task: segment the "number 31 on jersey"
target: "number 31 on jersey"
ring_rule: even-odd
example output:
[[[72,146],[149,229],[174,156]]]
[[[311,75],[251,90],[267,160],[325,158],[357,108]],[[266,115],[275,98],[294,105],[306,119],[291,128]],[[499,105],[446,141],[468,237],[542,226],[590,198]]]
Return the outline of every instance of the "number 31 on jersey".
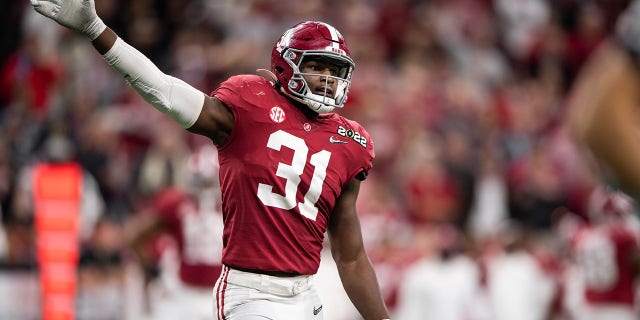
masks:
[[[290,210],[297,206],[300,213],[307,218],[315,221],[319,209],[315,206],[322,191],[323,183],[326,176],[326,170],[331,156],[331,152],[324,150],[318,152],[311,155],[309,163],[315,167],[309,189],[304,197],[304,202],[297,202],[296,197],[302,173],[305,167],[309,149],[304,140],[282,130],[278,130],[270,135],[267,143],[267,147],[280,152],[282,146],[289,148],[294,151],[293,157],[290,164],[279,162],[276,172],[276,175],[286,180],[284,196],[273,192],[273,186],[267,184],[259,183],[258,186],[257,196],[264,205],[283,209]]]

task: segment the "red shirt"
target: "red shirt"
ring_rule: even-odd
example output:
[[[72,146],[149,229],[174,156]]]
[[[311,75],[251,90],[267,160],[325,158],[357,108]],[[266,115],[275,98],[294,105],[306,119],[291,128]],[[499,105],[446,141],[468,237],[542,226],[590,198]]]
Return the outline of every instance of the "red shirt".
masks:
[[[584,297],[589,304],[612,303],[634,305],[635,297],[634,275],[631,265],[632,252],[638,249],[638,236],[636,232],[622,224],[612,225],[586,226],[578,230],[573,240],[573,246],[577,261],[583,273],[585,284]]]
[[[313,274],[317,272],[324,235],[337,198],[345,185],[361,172],[369,172],[374,157],[373,144],[367,132],[358,124],[334,113],[321,115],[316,119],[307,118],[289,99],[277,92],[267,79],[252,75],[233,76],[212,93],[232,111],[235,119],[234,128],[224,145],[219,148],[220,175],[224,218],[224,246],[222,262],[228,266],[267,271],[277,271]]]
[[[176,241],[180,257],[179,277],[184,283],[195,286],[208,287],[213,287],[221,272],[222,267],[221,260],[222,245],[221,241],[223,225],[219,204],[218,193],[206,194],[199,200],[177,189],[166,189],[158,194],[154,199],[153,204],[160,217],[168,227],[168,232]]]

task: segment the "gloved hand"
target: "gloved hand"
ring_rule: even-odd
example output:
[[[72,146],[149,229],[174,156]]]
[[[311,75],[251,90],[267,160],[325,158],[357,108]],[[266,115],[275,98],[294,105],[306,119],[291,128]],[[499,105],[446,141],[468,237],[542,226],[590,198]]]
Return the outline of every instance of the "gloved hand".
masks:
[[[55,21],[61,25],[85,34],[91,40],[97,38],[104,30],[106,26],[100,18],[96,15],[94,0],[31,0],[31,4],[37,12]]]

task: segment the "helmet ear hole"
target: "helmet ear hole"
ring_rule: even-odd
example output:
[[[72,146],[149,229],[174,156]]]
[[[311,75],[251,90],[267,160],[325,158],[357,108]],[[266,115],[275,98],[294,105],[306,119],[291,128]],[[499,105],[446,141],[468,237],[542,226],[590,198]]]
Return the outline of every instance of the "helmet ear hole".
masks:
[[[284,72],[284,69],[283,68],[279,66],[275,66],[275,68],[274,68],[276,72],[280,74]]]

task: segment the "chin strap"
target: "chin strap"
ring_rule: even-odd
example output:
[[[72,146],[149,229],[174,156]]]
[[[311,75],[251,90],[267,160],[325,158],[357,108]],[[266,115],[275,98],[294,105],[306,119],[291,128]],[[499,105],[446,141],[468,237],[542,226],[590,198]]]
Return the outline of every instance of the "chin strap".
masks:
[[[325,112],[319,112],[321,108],[317,102],[313,101],[311,101],[305,100],[289,93],[281,86],[279,86],[279,91],[291,99],[296,101],[310,109],[312,111],[318,113],[327,113]]]

